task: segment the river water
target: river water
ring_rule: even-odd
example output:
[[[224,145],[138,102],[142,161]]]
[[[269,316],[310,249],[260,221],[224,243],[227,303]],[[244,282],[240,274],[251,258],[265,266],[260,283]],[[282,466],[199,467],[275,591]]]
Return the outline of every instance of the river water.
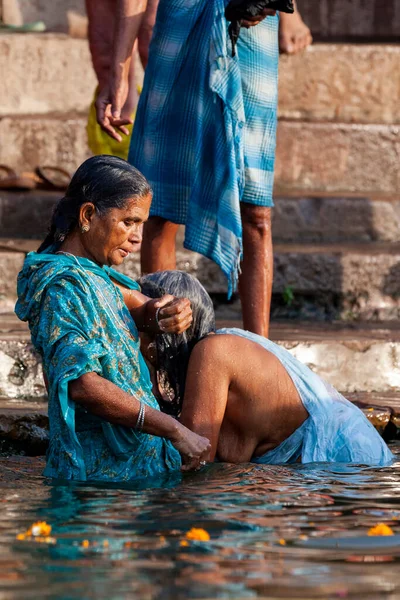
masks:
[[[141,600],[244,598],[400,598],[400,462],[388,468],[378,469],[355,466],[318,464],[286,466],[230,465],[216,464],[207,467],[201,472],[154,482],[140,483],[123,487],[55,484],[41,477],[43,459],[23,457],[0,458],[0,599],[110,599],[137,598]],[[41,543],[27,539],[17,541],[16,536],[38,519],[52,525],[51,540]],[[381,521],[390,526],[394,536],[368,537],[368,530]],[[193,527],[204,529],[211,536],[209,541],[188,540],[185,535]],[[400,458],[399,444],[391,447]]]

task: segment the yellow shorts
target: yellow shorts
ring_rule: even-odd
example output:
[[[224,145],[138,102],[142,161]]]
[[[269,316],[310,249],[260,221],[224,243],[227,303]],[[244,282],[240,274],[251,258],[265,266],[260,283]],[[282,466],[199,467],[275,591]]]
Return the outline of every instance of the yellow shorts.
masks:
[[[102,130],[96,119],[96,114],[95,103],[98,90],[96,89],[89,111],[88,120],[86,128],[88,139],[88,146],[94,155],[104,154],[116,156],[127,160],[129,149],[132,130],[132,125],[125,126],[129,129],[130,135],[128,136],[122,135],[122,141],[119,142],[110,137],[107,133]],[[134,118],[135,114],[134,112],[131,118]]]

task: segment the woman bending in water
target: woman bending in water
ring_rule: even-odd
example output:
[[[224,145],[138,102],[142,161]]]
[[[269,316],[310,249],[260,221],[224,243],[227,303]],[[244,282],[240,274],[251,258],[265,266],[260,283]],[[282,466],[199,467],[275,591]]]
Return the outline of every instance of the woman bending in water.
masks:
[[[238,329],[223,329],[215,332],[214,314],[211,300],[198,281],[183,272],[166,271],[145,276],[140,281],[142,292],[151,297],[158,297],[165,293],[190,298],[193,312],[193,322],[190,328],[180,336],[163,333],[151,339],[147,334],[142,344],[143,354],[158,373],[158,381],[168,380],[171,388],[163,391],[162,405],[180,416],[180,422],[198,434],[211,440],[211,448],[207,458],[211,461],[216,459],[232,463],[253,462],[263,464],[302,462],[351,462],[384,466],[391,463],[393,456],[386,444],[361,411],[282,347],[260,336]],[[191,467],[195,466],[196,459],[190,461]]]
[[[49,235],[37,252],[28,254],[18,280],[18,301],[15,309],[19,318],[29,323],[33,344],[42,357],[44,373],[48,383],[50,438],[45,475],[64,479],[121,481],[161,474],[181,469],[181,455],[188,464],[201,461],[210,443],[169,416],[161,413],[152,392],[148,370],[140,352],[138,328],[156,333],[162,330],[180,333],[190,325],[192,317],[189,301],[168,296],[154,301],[142,295],[136,282],[111,268],[121,263],[141,240],[141,226],[148,217],[151,200],[151,191],[146,179],[133,167],[117,157],[97,156],[86,161],[74,175],[64,197],[56,207]]]

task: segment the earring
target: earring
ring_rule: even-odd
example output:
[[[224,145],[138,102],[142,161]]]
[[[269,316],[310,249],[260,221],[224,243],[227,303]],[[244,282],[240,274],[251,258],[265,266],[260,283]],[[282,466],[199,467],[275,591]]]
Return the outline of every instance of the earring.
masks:
[[[90,226],[89,225],[85,225],[81,227],[81,231],[82,233],[86,233],[90,230]]]

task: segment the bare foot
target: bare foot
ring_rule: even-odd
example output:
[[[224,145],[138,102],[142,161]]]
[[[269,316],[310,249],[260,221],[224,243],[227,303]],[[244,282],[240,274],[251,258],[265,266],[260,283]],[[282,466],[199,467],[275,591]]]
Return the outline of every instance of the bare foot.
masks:
[[[309,46],[312,42],[312,36],[309,28],[303,21],[300,14],[296,8],[294,14],[290,14],[280,13],[279,40],[279,44],[280,52],[290,54],[294,54],[299,52]]]

